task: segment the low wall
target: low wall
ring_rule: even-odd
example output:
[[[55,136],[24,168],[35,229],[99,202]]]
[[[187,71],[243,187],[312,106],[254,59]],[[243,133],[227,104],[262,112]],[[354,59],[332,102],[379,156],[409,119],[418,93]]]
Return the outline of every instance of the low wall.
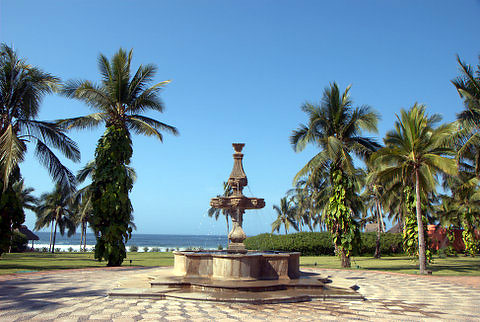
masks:
[[[427,232],[430,239],[430,246],[436,250],[449,246],[449,241],[447,235],[447,229],[443,227],[435,225],[428,225],[428,230]],[[456,250],[454,251],[463,252],[465,249],[465,245],[463,241],[462,235],[463,229],[453,229],[455,238],[452,246]],[[476,230],[475,233],[477,238],[480,239],[480,231]]]

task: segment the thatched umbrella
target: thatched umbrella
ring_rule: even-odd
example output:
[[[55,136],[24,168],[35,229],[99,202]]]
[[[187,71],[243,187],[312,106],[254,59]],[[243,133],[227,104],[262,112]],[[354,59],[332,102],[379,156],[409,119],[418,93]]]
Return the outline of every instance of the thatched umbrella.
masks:
[[[35,240],[39,240],[39,237],[30,230],[28,229],[26,225],[23,225],[17,230],[21,233],[26,236],[29,241],[31,240],[32,242],[32,249],[34,249],[34,242]]]

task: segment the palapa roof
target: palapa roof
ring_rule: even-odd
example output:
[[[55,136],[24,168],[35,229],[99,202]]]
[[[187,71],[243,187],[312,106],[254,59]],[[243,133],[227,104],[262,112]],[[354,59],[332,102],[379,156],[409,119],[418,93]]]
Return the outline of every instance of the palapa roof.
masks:
[[[26,236],[28,240],[39,240],[39,237],[30,230],[28,229],[26,225],[22,225],[17,229],[18,231]]]

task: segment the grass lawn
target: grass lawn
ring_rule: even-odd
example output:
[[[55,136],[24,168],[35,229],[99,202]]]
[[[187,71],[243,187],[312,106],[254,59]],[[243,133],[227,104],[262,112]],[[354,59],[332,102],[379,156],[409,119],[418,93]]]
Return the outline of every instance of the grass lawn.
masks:
[[[373,270],[387,271],[394,272],[412,274],[418,274],[419,269],[418,265],[418,261],[415,261],[408,257],[404,256],[388,256],[380,259],[376,259],[372,257],[353,257],[351,262],[352,269]],[[458,276],[480,276],[480,257],[466,257],[460,255],[456,257],[441,258],[434,256],[433,263],[427,265],[427,269],[432,271],[433,275]],[[337,257],[331,256],[306,256],[300,258],[300,266],[324,268],[340,268],[340,261]]]
[[[18,273],[35,271],[59,269],[88,268],[93,267],[105,267],[107,262],[98,262],[91,251],[86,253],[19,253],[3,254],[0,259],[0,274]],[[152,252],[142,253],[132,252],[128,252],[127,257],[123,263],[123,266],[173,266],[173,253]]]
[[[93,253],[60,253],[56,254],[44,253],[21,253],[3,254],[0,260],[0,274],[20,273],[24,272],[59,269],[64,269],[98,267],[104,267],[107,263],[94,260]],[[418,274],[418,264],[407,257],[403,256],[393,256],[376,259],[372,257],[356,257],[352,258],[352,269],[379,270],[403,273]],[[434,257],[434,263],[428,266],[428,269],[432,271],[434,275],[447,275],[480,276],[480,257],[469,257],[457,256],[459,257],[438,258]],[[125,266],[173,266],[173,254],[162,252],[128,252],[127,257],[123,264]],[[305,256],[300,258],[300,264],[307,267],[328,268],[340,268],[340,262],[338,258],[333,256],[322,256],[310,257]]]

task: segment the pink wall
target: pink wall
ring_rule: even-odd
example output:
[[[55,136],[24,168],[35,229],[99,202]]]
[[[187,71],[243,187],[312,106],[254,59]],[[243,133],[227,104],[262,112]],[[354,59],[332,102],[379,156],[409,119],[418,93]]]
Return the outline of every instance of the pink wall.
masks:
[[[436,225],[428,225],[428,236],[430,239],[430,244],[432,248],[437,250],[448,246],[449,241],[446,235],[446,228],[441,227]],[[465,246],[462,238],[462,234],[463,230],[461,229],[454,229],[455,241],[454,239],[453,247],[456,251],[461,252],[465,251]],[[477,238],[480,238],[480,231],[476,230],[475,233]]]

